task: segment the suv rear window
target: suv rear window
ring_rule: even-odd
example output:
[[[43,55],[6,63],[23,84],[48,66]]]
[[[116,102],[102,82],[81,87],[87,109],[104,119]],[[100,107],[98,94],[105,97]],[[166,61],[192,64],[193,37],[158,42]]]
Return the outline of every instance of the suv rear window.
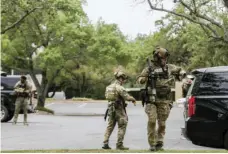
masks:
[[[201,95],[228,95],[228,72],[218,72],[216,73],[205,73],[201,81],[201,83],[198,90],[198,94]]]
[[[2,77],[1,80],[1,85],[5,87],[7,89],[14,89],[15,84],[19,81],[20,81],[20,77],[16,78],[18,77]]]

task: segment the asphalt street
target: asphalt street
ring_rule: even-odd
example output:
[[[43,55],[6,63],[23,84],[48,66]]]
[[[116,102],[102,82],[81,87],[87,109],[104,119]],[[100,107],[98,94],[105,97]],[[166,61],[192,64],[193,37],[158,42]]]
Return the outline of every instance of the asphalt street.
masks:
[[[108,104],[104,102],[100,103],[94,103],[90,102],[84,103],[64,103],[54,102],[47,105],[47,108],[53,109],[55,111],[55,115],[51,115],[29,114],[28,117],[29,126],[23,126],[23,115],[21,114],[18,120],[19,122],[16,126],[12,125],[12,121],[5,123],[1,123],[1,150],[16,150],[49,149],[97,149],[101,148],[105,129],[106,129],[107,121],[105,123],[103,115]],[[149,147],[147,140],[147,117],[141,104],[137,104],[137,106],[133,106],[130,102],[127,109],[129,120],[124,142],[126,146],[130,147],[130,149],[148,149]],[[175,106],[172,110],[167,122],[167,126],[165,140],[165,149],[197,150],[208,149],[214,149],[195,145],[181,136],[181,127],[184,123],[183,118],[183,109],[179,106]],[[110,147],[115,148],[117,133],[117,127],[116,127],[110,139]]]

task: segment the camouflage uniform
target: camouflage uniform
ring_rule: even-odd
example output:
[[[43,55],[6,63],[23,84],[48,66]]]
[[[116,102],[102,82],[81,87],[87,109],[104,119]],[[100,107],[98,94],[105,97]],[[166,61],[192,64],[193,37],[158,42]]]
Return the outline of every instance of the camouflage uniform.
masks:
[[[162,148],[165,134],[166,125],[166,121],[168,117],[173,103],[173,99],[171,93],[171,88],[175,88],[175,81],[177,77],[177,74],[186,73],[181,68],[171,64],[167,64],[168,68],[168,78],[166,79],[158,78],[156,82],[156,87],[157,95],[156,102],[154,103],[147,103],[145,109],[145,111],[148,117],[147,134],[148,132],[148,141],[150,146],[153,147],[157,146],[159,144]],[[146,67],[142,72],[138,80],[139,84],[143,84],[147,82],[147,77],[144,77],[148,75],[148,67]],[[155,68],[155,72],[160,72],[162,71],[161,67],[154,66],[153,68]],[[158,129],[156,132],[156,119],[158,122]]]
[[[29,98],[30,93],[32,88],[31,84],[27,81],[24,82],[26,83],[22,83],[21,81],[18,81],[14,87],[17,97],[15,104],[15,111],[14,115],[13,124],[16,124],[17,123],[18,115],[21,109],[21,107],[22,107],[24,114],[24,125],[28,125],[27,120],[27,109]]]
[[[135,101],[135,99],[127,93],[124,87],[122,85],[121,87],[120,81],[116,80],[114,83],[109,86],[108,87],[112,89],[114,91],[115,95],[116,98],[112,97],[114,98],[113,100],[109,101],[108,108],[108,114],[109,118],[108,120],[108,124],[104,137],[104,142],[103,140],[104,145],[103,149],[110,149],[109,145],[108,147],[109,139],[115,127],[116,123],[118,123],[118,136],[117,143],[116,145],[117,149],[122,149],[126,150],[129,149],[123,146],[123,142],[126,130],[126,128],[128,123],[128,119],[127,115],[125,111],[126,103],[125,105],[125,100],[130,101]],[[106,94],[107,96],[107,91]]]

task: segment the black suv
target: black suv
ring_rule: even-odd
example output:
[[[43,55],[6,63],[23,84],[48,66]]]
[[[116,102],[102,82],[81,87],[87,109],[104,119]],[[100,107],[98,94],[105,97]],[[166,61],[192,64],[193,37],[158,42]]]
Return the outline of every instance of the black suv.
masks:
[[[15,77],[1,76],[1,122],[6,122],[11,120],[14,114],[15,107],[15,103],[16,97],[17,96],[13,95],[13,90],[15,85],[20,79],[20,77]]]
[[[214,67],[197,69],[191,72],[195,77],[191,86],[187,94],[186,99],[184,115],[185,121],[185,126],[182,130],[182,134],[193,143],[197,145],[202,145],[206,146],[219,147],[223,148],[228,149],[228,66],[222,66],[218,67]]]
[[[1,74],[1,122],[6,122],[10,121],[13,117],[14,116],[15,106],[16,97],[17,96],[13,95],[14,91],[14,87],[17,82],[20,81],[20,76],[8,76],[5,74]],[[34,111],[30,109],[28,109],[28,113],[33,113]],[[20,112],[21,113],[23,113],[22,109]]]

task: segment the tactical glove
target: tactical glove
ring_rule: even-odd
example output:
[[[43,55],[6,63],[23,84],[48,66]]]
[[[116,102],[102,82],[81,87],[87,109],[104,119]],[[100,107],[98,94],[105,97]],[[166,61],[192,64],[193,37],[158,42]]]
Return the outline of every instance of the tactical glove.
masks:
[[[130,97],[129,101],[133,101],[131,102],[135,105],[133,106],[136,106],[136,101],[134,97]]]
[[[173,105],[174,104],[170,103],[169,104],[170,111],[172,109]]]

